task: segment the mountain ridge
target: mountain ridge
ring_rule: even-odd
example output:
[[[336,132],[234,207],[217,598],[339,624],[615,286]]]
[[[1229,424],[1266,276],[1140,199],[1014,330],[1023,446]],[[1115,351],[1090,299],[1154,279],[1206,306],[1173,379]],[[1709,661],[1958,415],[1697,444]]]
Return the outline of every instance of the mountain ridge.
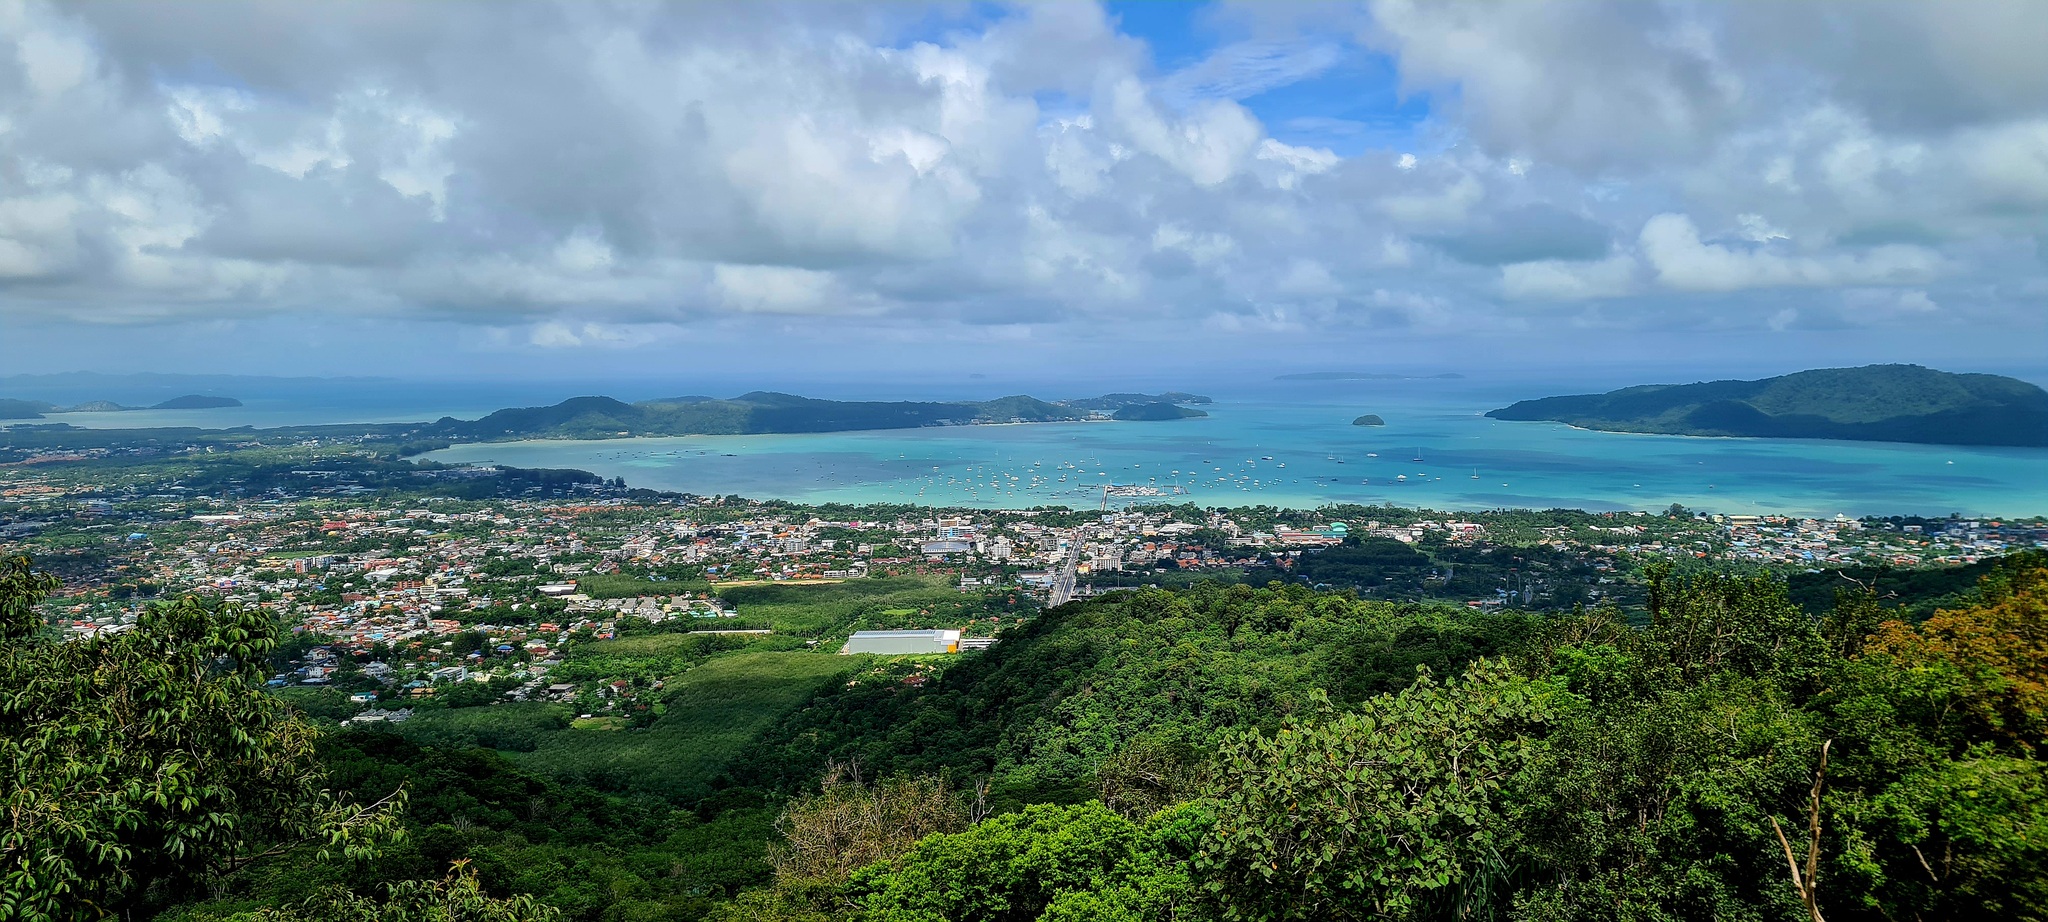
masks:
[[[807,433],[1021,422],[1076,421],[1101,418],[1132,407],[1211,402],[1209,397],[1175,392],[1159,395],[1115,394],[1055,403],[1021,394],[982,401],[835,401],[770,391],[754,391],[727,399],[694,395],[629,403],[605,396],[578,396],[550,406],[501,409],[471,422],[447,416],[421,429],[420,436],[459,439],[494,440],[509,438],[612,438],[634,436]]]
[[[1488,418],[1518,421],[1557,421],[1583,428],[1611,431],[1702,436],[1791,438],[2024,447],[2048,446],[2048,390],[2001,375],[1949,373],[1916,365],[1874,365],[1851,368],[1815,369],[1764,379],[1635,386],[1602,393],[1528,399],[1487,413]]]

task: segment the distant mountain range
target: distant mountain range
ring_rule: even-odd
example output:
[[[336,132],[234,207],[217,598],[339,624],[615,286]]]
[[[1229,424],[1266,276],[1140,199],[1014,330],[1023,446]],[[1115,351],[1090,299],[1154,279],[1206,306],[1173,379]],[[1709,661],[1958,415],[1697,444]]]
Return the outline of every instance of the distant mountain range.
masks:
[[[93,401],[66,407],[43,401],[0,398],[0,419],[39,419],[50,413],[85,412],[105,412],[150,409],[207,409],[243,406],[242,402],[235,398],[191,394],[170,399],[148,407],[131,407],[108,401]]]
[[[759,390],[730,399],[691,395],[629,403],[602,396],[576,397],[551,406],[503,409],[472,422],[446,417],[419,430],[419,436],[467,440],[497,440],[519,438],[600,438],[710,434],[806,433],[1020,422],[1074,421],[1113,415],[1119,419],[1166,419],[1206,413],[1179,408],[1178,403],[1211,403],[1210,397],[1174,392],[1160,395],[1120,394],[1062,402],[1049,402],[1022,395],[975,402],[845,401],[824,400]],[[1144,414],[1127,416],[1120,413],[1130,407],[1147,407]],[[1175,410],[1169,417],[1156,407]]]
[[[1863,367],[1813,370],[1754,381],[1731,380],[1678,385],[1645,385],[1596,394],[1552,397],[1523,401],[1485,414],[1501,420],[1548,420],[1599,430],[1685,435],[1829,439],[1996,446],[2048,446],[2048,391],[2018,379],[1990,374],[1955,374],[1913,365],[1875,365]]]

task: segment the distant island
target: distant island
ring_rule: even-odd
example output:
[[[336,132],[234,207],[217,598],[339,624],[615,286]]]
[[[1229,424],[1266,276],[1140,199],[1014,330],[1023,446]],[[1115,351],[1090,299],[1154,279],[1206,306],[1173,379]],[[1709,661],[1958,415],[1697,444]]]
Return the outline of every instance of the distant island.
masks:
[[[242,402],[235,398],[191,394],[170,399],[148,407],[133,407],[106,400],[91,401],[67,407],[43,401],[0,398],[0,419],[41,419],[45,414],[79,412],[112,412],[148,409],[211,409],[243,406]]]
[[[1464,375],[1457,373],[1445,373],[1433,375],[1408,375],[1384,373],[1344,372],[1312,372],[1279,375],[1273,379],[1277,381],[1302,381],[1306,382],[1364,380],[1430,380],[1463,379]]]
[[[1095,419],[1176,419],[1207,414],[1181,407],[1180,403],[1211,403],[1210,397],[1173,392],[1161,395],[1117,394],[1054,403],[1023,395],[973,402],[833,401],[759,390],[729,399],[693,395],[628,403],[604,396],[576,397],[552,406],[502,409],[472,422],[446,417],[417,430],[420,437],[478,441],[530,438],[596,439],[635,436],[808,433],[983,424],[1076,421]]]
[[[1358,417],[1353,421],[1352,425],[1357,426],[1385,426],[1385,421],[1381,416],[1374,414],[1366,414]]]
[[[234,398],[192,394],[178,397],[154,405],[151,409],[208,409],[238,407],[243,406],[242,402]]]
[[[1679,385],[1644,385],[1598,394],[1551,397],[1524,401],[1485,414],[1494,419],[1563,422],[1577,427],[1613,431],[1682,435],[1825,439],[1993,446],[2048,446],[2048,390],[2014,378],[1987,374],[1955,374],[1913,365],[1874,365],[1865,367],[1812,370],[1754,381],[1730,380]]]

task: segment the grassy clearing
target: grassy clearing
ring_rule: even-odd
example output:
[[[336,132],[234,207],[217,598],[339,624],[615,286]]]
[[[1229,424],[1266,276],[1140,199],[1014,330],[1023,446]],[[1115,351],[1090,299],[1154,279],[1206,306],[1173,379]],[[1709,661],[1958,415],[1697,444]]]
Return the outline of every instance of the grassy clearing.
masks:
[[[681,652],[689,652],[705,643],[707,637],[733,637],[735,644],[746,643],[748,638],[756,635],[712,635],[694,636],[689,632],[631,636],[598,642],[578,651],[579,655],[636,657],[643,656],[671,656]]]
[[[626,731],[568,729],[550,736],[535,751],[517,758],[527,766],[616,790],[653,793],[682,802],[708,795],[709,784],[744,747],[778,719],[810,699],[825,684],[866,665],[865,658],[810,652],[748,652],[725,655],[688,670],[669,684],[664,715],[646,730]]]
[[[743,622],[768,626],[781,633],[815,637],[849,629],[923,618],[923,612],[952,612],[965,608],[969,599],[953,588],[949,580],[933,577],[864,578],[832,584],[801,584],[787,583],[723,589],[719,596],[737,607]]]
[[[646,596],[671,596],[683,594],[704,594],[710,590],[712,584],[697,580],[653,581],[615,574],[586,574],[575,577],[578,591],[595,599],[636,598]]]
[[[492,706],[418,711],[410,720],[393,726],[396,731],[418,743],[462,747],[481,746],[511,753],[533,751],[568,727],[574,715],[567,705],[537,702],[508,702]]]

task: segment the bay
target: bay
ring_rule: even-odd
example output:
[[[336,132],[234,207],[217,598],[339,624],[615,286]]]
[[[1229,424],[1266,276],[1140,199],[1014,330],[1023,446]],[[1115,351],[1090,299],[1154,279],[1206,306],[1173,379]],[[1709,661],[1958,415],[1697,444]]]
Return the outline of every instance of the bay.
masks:
[[[1802,440],[1697,438],[1584,431],[1559,424],[1486,420],[1484,411],[1503,404],[1492,388],[1400,384],[1365,387],[1263,388],[1205,406],[1209,418],[1167,422],[1019,424],[792,435],[701,436],[585,441],[552,440],[460,445],[428,455],[435,461],[586,470],[639,487],[815,503],[892,502],[987,508],[1063,505],[1080,508],[1143,502],[1314,507],[1332,503],[1385,503],[1441,509],[1572,508],[1593,511],[1660,510],[1675,502],[1700,511],[1801,515],[2035,515],[2048,513],[2048,450]],[[1104,496],[1110,483],[1158,490],[1152,497]],[[1352,426],[1352,418],[1368,411],[1385,417],[1384,427]]]

